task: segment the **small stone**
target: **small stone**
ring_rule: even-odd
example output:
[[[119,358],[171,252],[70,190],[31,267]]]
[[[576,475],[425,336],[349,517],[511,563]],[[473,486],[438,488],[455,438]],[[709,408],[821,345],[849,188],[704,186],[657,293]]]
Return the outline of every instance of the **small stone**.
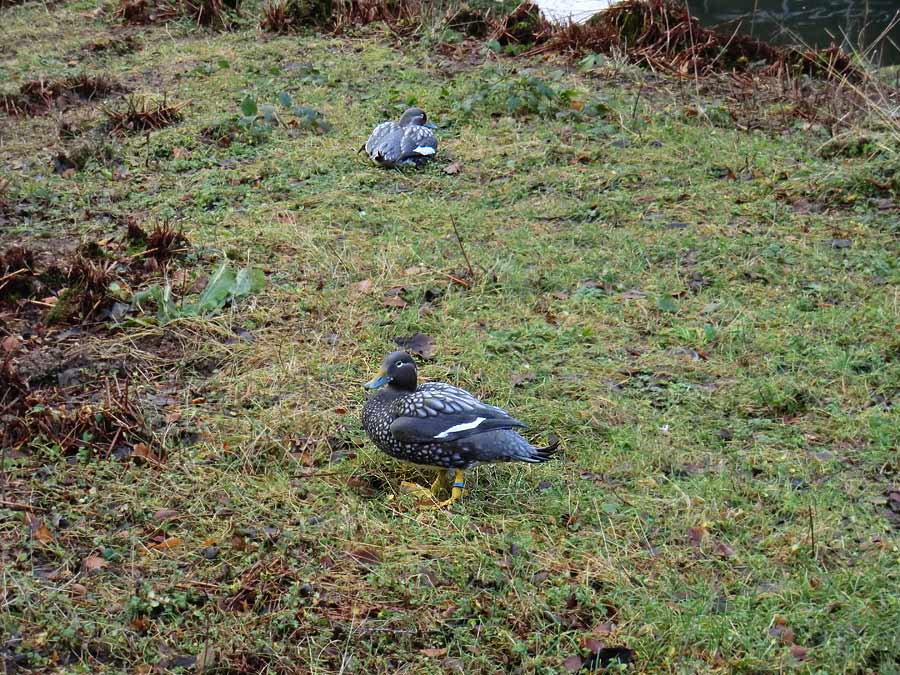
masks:
[[[205,559],[209,560],[213,560],[218,557],[220,551],[217,546],[208,546],[202,550],[201,554]]]

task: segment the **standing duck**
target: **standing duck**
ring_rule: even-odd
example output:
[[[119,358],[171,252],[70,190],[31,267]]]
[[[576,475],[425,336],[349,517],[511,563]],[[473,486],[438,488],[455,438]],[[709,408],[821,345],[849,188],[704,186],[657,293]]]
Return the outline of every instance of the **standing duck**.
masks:
[[[479,463],[514,461],[538,463],[550,460],[558,445],[557,440],[545,448],[534,447],[513,429],[526,426],[500,408],[483,403],[467,391],[446,383],[430,382],[417,385],[416,365],[408,353],[398,351],[387,355],[377,376],[365,385],[368,390],[384,389],[369,397],[362,411],[362,423],[367,434],[380,450],[398,459],[434,467],[441,471],[429,490],[419,485],[403,482],[404,486],[435,499],[443,489],[450,488],[449,498],[436,504],[437,508],[448,506],[459,499],[465,486],[464,471]],[[454,481],[448,486],[448,472],[454,469]]]
[[[428,121],[424,111],[414,106],[406,110],[398,122],[386,121],[376,126],[363,147],[370,158],[380,166],[393,167],[405,165],[421,165],[433,157],[437,150],[437,140],[432,130],[437,127]]]

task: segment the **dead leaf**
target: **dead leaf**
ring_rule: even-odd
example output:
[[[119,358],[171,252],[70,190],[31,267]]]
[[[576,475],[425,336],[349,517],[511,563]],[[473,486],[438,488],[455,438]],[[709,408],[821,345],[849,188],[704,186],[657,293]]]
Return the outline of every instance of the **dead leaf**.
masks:
[[[379,553],[374,547],[365,545],[360,545],[349,550],[348,553],[352,558],[358,562],[366,564],[372,564],[380,562],[381,558]]]
[[[82,596],[87,593],[87,589],[84,585],[77,583],[73,583],[68,586],[69,592],[73,595],[78,596]]]
[[[603,622],[594,628],[594,634],[601,635],[609,635],[614,632],[616,628],[616,624],[612,622]]]
[[[305,448],[299,453],[295,453],[295,457],[306,467],[313,467],[317,465],[316,458],[313,453],[309,448]]]
[[[162,509],[154,512],[154,518],[161,521],[168,520],[177,516],[179,512],[173,509]]]
[[[735,550],[731,546],[724,542],[716,542],[715,547],[715,551],[717,555],[723,558],[732,558],[735,554]]]
[[[639,289],[635,288],[623,292],[619,294],[619,297],[624,300],[638,299],[646,297],[647,293]]]
[[[152,452],[150,448],[147,444],[143,443],[138,443],[133,446],[131,456],[132,458],[141,459],[153,459]]]
[[[595,638],[587,637],[582,639],[582,647],[587,650],[594,654],[598,653],[605,645],[600,641]]]
[[[424,655],[428,657],[437,658],[445,656],[447,652],[447,648],[424,648],[419,650],[419,653]]]
[[[772,637],[777,637],[783,645],[794,645],[795,636],[794,631],[790,627],[784,626],[786,627],[778,627],[774,629],[775,635]]]
[[[806,659],[808,650],[804,647],[797,645],[792,645],[790,648],[790,653],[793,658],[799,661],[803,661]]]
[[[568,657],[564,660],[562,665],[567,671],[572,672],[578,672],[582,668],[583,662],[582,658],[578,655],[574,655]]]
[[[5,352],[10,353],[14,351],[19,347],[20,341],[14,335],[8,335],[0,344]]]
[[[369,293],[373,288],[374,282],[370,279],[364,279],[354,284],[353,283],[353,288],[356,292],[361,293]]]
[[[436,351],[433,339],[431,337],[421,333],[417,333],[408,337],[398,337],[394,338],[395,344],[401,348],[412,353],[420,356],[425,359],[430,359],[435,355]]]
[[[88,574],[99,571],[104,568],[109,564],[107,560],[99,556],[91,555],[83,559],[81,567],[83,571]]]
[[[156,550],[168,550],[179,546],[182,544],[182,540],[178,537],[169,537],[157,543],[150,546],[149,548]]]
[[[536,375],[532,372],[526,372],[522,373],[518,373],[513,375],[510,379],[512,386],[519,387],[523,385],[524,383],[533,381],[536,379]]]
[[[176,147],[173,151],[173,155],[174,159],[180,159],[185,158],[189,156],[189,152],[185,148],[181,147]]]
[[[391,307],[402,308],[406,307],[408,303],[400,296],[388,296],[383,299],[383,305]]]
[[[692,546],[699,547],[704,538],[707,533],[707,529],[702,525],[700,526],[688,528],[688,541]]]
[[[148,617],[143,615],[137,615],[131,619],[130,624],[131,628],[137,632],[142,633],[146,632],[150,626],[150,621]]]
[[[37,525],[32,527],[32,536],[42,543],[47,544],[53,541],[54,538],[52,533],[42,521],[37,521]]]
[[[734,181],[738,179],[735,173],[731,168],[726,166],[727,167],[722,167],[716,170],[715,171],[720,179]]]
[[[462,169],[462,164],[458,162],[454,162],[444,167],[443,172],[447,175],[456,175],[460,173]]]

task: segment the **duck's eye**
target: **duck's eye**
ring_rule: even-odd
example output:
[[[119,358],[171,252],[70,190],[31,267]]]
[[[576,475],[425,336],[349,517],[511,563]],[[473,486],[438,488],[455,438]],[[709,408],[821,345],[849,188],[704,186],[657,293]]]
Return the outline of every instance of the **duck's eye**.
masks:
[[[394,365],[395,369],[396,368],[402,367],[403,363],[402,361],[397,361]]]

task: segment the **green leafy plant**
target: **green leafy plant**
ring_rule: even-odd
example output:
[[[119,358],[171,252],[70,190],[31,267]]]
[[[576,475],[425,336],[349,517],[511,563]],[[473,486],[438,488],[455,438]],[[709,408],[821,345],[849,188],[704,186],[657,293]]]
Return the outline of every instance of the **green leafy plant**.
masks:
[[[310,107],[294,104],[291,95],[286,92],[281,92],[278,96],[278,105],[284,110],[281,114],[275,105],[267,103],[259,104],[256,98],[249,94],[242,99],[240,106],[242,116],[239,122],[247,127],[261,122],[272,126],[278,126],[282,125],[309,130],[319,133],[326,133],[332,128],[320,112]]]
[[[265,276],[261,269],[247,267],[236,271],[228,262],[224,262],[211,277],[203,290],[194,301],[177,303],[173,296],[171,284],[156,285],[135,294],[133,303],[136,307],[142,310],[141,303],[150,300],[156,303],[157,310],[156,320],[162,325],[179,318],[215,315],[230,302],[246,297],[262,289],[265,284]]]
[[[542,117],[550,117],[565,109],[570,109],[578,96],[577,91],[552,84],[529,73],[525,72],[512,77],[501,74],[497,79],[478,85],[475,91],[456,105],[458,111],[465,115],[471,115],[477,110],[485,110],[491,114],[509,114],[517,117],[535,115]]]

